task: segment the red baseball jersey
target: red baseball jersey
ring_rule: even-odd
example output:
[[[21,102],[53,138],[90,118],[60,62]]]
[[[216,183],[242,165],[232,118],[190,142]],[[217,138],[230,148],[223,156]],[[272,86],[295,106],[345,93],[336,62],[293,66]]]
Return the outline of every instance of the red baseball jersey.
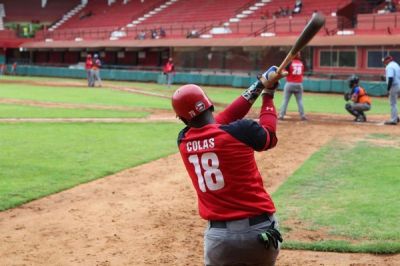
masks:
[[[167,73],[174,72],[174,64],[171,62],[167,62],[164,67],[163,70],[164,73]]]
[[[88,70],[92,68],[93,64],[93,60],[91,58],[87,58],[85,64],[85,69]]]
[[[217,123],[207,125],[201,128],[185,128],[179,133],[178,144],[182,159],[197,192],[199,213],[202,218],[208,220],[234,220],[266,213],[273,214],[276,208],[270,196],[263,187],[263,182],[254,157],[254,151],[266,150],[275,146],[277,140],[274,131],[276,127],[276,114],[272,99],[267,99],[263,104],[260,116],[260,124],[252,120],[243,119],[227,124],[220,124],[226,120],[226,112],[216,117]],[[265,128],[262,121],[267,121]]]
[[[289,82],[300,83],[303,81],[304,69],[304,65],[302,61],[298,59],[294,59],[290,64],[287,69],[288,73],[287,80]]]

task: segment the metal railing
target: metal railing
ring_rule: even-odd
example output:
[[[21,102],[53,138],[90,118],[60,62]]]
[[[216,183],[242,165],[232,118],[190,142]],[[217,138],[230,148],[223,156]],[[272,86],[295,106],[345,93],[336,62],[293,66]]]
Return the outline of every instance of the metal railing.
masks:
[[[273,30],[275,31],[276,27],[276,21],[271,22],[273,23],[268,23],[264,26],[253,32],[248,35],[249,36],[259,36],[261,33],[266,32]]]

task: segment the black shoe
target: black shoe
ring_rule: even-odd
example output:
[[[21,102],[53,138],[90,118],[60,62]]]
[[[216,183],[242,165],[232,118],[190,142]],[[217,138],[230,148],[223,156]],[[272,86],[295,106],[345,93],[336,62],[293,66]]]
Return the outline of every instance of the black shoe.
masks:
[[[367,120],[366,116],[364,115],[366,114],[362,114],[362,116],[364,120],[365,123]]]
[[[355,121],[358,122],[366,122],[366,120],[365,116],[361,115],[359,115],[356,119]]]
[[[397,125],[398,122],[397,121],[393,121],[389,120],[390,121],[385,121],[384,124],[387,125]]]

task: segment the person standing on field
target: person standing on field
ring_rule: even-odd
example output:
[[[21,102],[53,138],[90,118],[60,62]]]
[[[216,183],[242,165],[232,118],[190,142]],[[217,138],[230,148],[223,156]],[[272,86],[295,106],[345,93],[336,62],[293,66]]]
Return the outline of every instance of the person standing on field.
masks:
[[[10,73],[13,75],[16,75],[17,73],[17,62],[15,62],[12,64],[11,71]]]
[[[400,94],[400,68],[397,62],[394,61],[392,56],[389,55],[384,58],[383,63],[385,66],[385,73],[387,86],[387,90],[389,95],[389,99],[391,110],[391,115],[390,120],[384,122],[385,125],[397,125],[400,121],[398,114],[397,103],[397,99]]]
[[[173,78],[175,73],[175,66],[173,62],[173,59],[170,57],[165,65],[163,69],[163,72],[166,76],[167,82],[167,86],[169,87],[171,86],[173,82]]]
[[[279,84],[268,84],[268,77],[271,72],[276,72],[278,67],[272,66],[255,82],[218,115],[213,115],[214,105],[204,92],[199,86],[192,84],[185,85],[177,89],[172,96],[172,105],[176,114],[186,126],[178,135],[178,146],[183,162],[190,177],[197,194],[199,213],[202,218],[208,221],[204,239],[204,262],[205,266],[218,265],[257,265],[261,266],[274,265],[280,249],[280,244],[283,240],[278,230],[278,221],[274,214],[276,210],[273,201],[263,186],[263,180],[256,163],[254,156],[254,151],[262,152],[274,148],[278,140],[276,135],[277,117],[273,99],[275,90]],[[243,119],[261,93],[262,105],[259,116],[259,122],[247,119]],[[281,78],[288,73],[284,72],[277,77]]]
[[[298,111],[300,115],[300,119],[304,121],[307,120],[304,112],[303,99],[303,84],[302,86],[304,71],[304,65],[301,59],[300,53],[297,53],[296,57],[292,61],[287,67],[288,75],[286,78],[286,83],[284,87],[283,94],[283,101],[280,110],[278,118],[279,120],[283,120],[287,110],[288,104],[292,95],[295,96],[298,108]]]
[[[6,65],[4,64],[0,64],[0,75],[4,75],[6,71],[5,72],[6,68]]]
[[[92,79],[93,79],[92,71],[93,61],[91,54],[87,54],[86,59],[85,66],[86,74],[87,72],[87,77],[88,87],[92,87],[93,85]]]
[[[102,81],[100,75],[100,69],[102,65],[101,61],[98,54],[94,54],[94,58],[92,68],[92,87],[96,86],[96,80],[101,88],[102,84]]]

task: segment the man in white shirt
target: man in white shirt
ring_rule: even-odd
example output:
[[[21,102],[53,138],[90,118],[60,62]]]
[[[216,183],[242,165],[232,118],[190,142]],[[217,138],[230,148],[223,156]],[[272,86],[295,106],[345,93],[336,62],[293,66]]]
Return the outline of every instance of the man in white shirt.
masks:
[[[385,69],[387,88],[389,95],[389,100],[391,108],[391,117],[389,121],[385,121],[385,125],[397,125],[400,121],[398,114],[397,103],[397,99],[400,94],[400,66],[394,61],[392,56],[388,55],[383,60],[383,64],[385,65]]]

